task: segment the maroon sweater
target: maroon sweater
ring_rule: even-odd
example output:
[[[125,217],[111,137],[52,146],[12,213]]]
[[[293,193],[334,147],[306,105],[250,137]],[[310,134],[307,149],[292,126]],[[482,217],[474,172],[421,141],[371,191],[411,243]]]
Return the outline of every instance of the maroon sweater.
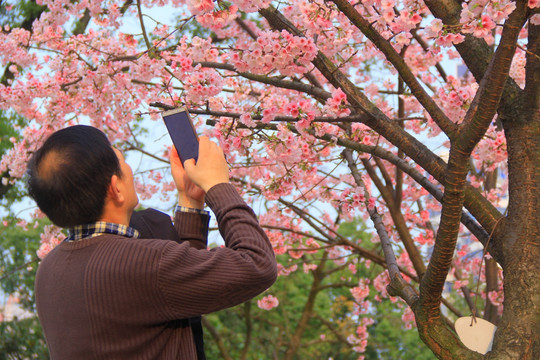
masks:
[[[158,239],[135,239],[114,235],[104,235],[73,242],[64,242],[51,251],[39,265],[35,286],[37,310],[53,360],[70,359],[164,359],[187,360],[196,359],[196,352],[190,327],[185,319],[240,304],[264,291],[275,281],[277,272],[275,258],[271,245],[259,225],[253,212],[241,198],[231,184],[220,184],[209,190],[205,200],[215,214],[226,246],[210,250],[200,249],[189,245],[189,241],[182,243]],[[202,215],[187,213],[176,213],[175,226],[182,240],[202,240],[206,237],[208,221]]]

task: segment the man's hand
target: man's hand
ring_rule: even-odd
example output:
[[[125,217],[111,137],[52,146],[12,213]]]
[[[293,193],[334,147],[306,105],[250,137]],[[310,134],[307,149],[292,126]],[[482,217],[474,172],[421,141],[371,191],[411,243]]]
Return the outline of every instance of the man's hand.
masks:
[[[204,209],[205,191],[195,184],[188,176],[182,164],[175,147],[174,146],[169,149],[169,155],[172,175],[178,191],[178,205],[198,209]]]
[[[194,159],[187,160],[184,164],[184,169],[191,181],[197,185],[206,192],[215,185],[229,182],[229,169],[222,150],[218,145],[203,136],[199,138],[199,156],[196,164]]]

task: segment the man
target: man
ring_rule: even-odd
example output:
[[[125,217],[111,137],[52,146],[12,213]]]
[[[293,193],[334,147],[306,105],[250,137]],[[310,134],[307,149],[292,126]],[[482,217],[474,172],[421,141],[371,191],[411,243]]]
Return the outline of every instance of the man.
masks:
[[[131,169],[119,151],[113,148],[103,133],[93,127],[78,125],[61,130],[51,135],[33,156],[28,167],[29,192],[40,208],[56,225],[69,228],[69,237],[47,255],[38,268],[35,287],[37,309],[52,359],[197,359],[197,354],[189,319],[241,303],[264,291],[275,281],[277,271],[275,259],[271,246],[252,211],[229,183],[228,168],[221,149],[207,138],[200,137],[199,161],[189,160],[182,165],[175,150],[171,152],[171,169],[178,192],[178,205],[174,224],[180,242],[137,238],[137,231],[127,225],[138,202]],[[215,214],[226,247],[209,250],[204,249],[208,230],[209,215],[202,210],[205,202]]]

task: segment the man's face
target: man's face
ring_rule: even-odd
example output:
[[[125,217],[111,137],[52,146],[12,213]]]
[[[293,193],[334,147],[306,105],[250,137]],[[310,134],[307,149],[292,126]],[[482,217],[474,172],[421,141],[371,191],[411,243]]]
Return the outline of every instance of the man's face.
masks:
[[[114,150],[119,161],[122,174],[119,178],[119,182],[122,186],[124,190],[124,195],[126,199],[126,204],[131,212],[137,205],[139,201],[137,194],[135,190],[134,181],[132,170],[130,166],[126,163],[123,155],[118,149],[114,148]]]

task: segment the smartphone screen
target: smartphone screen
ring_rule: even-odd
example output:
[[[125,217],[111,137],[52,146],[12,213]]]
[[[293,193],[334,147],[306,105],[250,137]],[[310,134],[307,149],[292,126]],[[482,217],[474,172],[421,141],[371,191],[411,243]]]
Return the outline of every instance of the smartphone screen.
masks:
[[[187,159],[193,159],[198,160],[198,153],[199,147],[198,138],[192,121],[187,110],[183,108],[177,108],[177,109],[166,111],[162,115],[173,143],[183,164]]]

